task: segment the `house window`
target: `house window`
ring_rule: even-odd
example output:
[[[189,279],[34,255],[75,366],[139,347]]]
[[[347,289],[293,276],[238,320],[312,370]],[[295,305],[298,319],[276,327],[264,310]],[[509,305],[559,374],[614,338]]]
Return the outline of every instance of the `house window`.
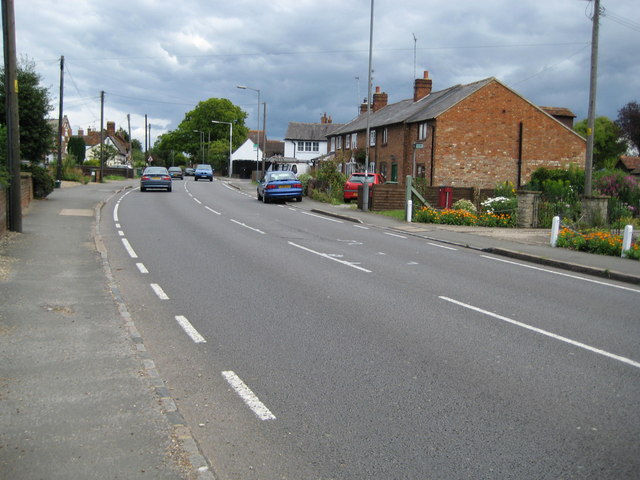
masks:
[[[353,133],[352,136],[352,146],[355,150],[357,147],[357,133]]]
[[[340,136],[338,137],[337,138],[337,143],[336,147],[338,150],[342,149],[342,137]]]
[[[388,130],[386,127],[383,129],[382,136],[382,144],[385,145],[388,143]]]
[[[345,140],[345,149],[350,149],[351,147],[351,135],[346,135]]]
[[[304,142],[301,142],[301,141],[297,143],[297,150],[301,152],[304,151]]]
[[[370,133],[370,141],[369,145],[371,146],[375,146],[376,144],[376,130],[371,130]]]
[[[315,152],[319,152],[319,142],[315,141],[313,142],[312,143],[312,151]]]
[[[425,121],[424,123],[420,123],[418,126],[418,140],[425,140],[427,137],[427,124]]]
[[[382,162],[380,165],[380,172],[379,172],[382,176],[386,178],[387,176],[387,164],[386,162]]]
[[[336,141],[335,137],[331,137],[330,144],[330,151],[335,153]]]

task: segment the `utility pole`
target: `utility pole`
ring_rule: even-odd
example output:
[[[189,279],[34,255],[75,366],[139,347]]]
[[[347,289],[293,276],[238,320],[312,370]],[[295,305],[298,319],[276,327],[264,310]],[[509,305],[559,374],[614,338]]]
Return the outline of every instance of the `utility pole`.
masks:
[[[60,63],[60,74],[59,107],[58,141],[57,164],[57,180],[60,181],[62,180],[62,153],[63,121],[63,103],[64,81],[64,56],[61,56]]]
[[[369,210],[369,192],[368,171],[369,167],[370,133],[371,100],[372,78],[372,54],[373,32],[374,8],[374,0],[371,0],[370,27],[369,52],[368,69],[368,83],[367,106],[366,128],[365,147],[365,178],[363,188],[362,210],[366,212]]]
[[[146,165],[148,154],[147,129],[148,129],[147,122],[147,114],[145,114],[145,163]]]
[[[600,13],[600,0],[594,0],[594,10],[592,22],[591,68],[590,77],[590,86],[588,116],[587,129],[587,142],[585,164],[585,196],[589,198],[592,194],[592,179],[593,155],[595,128],[597,76],[598,52],[599,21]]]
[[[10,177],[9,204],[9,231],[22,232],[21,188],[20,181],[20,136],[19,125],[17,68],[16,63],[15,18],[13,0],[2,0],[3,41],[4,49],[5,73],[6,116],[7,126],[7,161]]]
[[[266,128],[267,108],[267,104],[265,101],[264,103],[263,129],[264,130],[263,135],[263,152],[262,150],[263,157],[262,164],[262,168],[263,176],[266,172],[266,142],[267,144],[266,135]]]
[[[132,154],[132,144],[131,129],[130,114],[127,114],[128,129],[129,143],[129,165],[133,167]]]
[[[104,121],[104,91],[101,91],[101,113],[100,136],[100,182],[104,181],[104,159],[103,155],[104,137],[104,127],[103,129]]]

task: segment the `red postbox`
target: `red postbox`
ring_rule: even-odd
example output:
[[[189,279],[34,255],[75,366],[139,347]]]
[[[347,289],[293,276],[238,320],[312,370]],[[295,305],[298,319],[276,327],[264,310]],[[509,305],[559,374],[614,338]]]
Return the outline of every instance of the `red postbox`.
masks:
[[[453,204],[453,187],[447,186],[439,187],[438,202],[438,208],[451,208]]]

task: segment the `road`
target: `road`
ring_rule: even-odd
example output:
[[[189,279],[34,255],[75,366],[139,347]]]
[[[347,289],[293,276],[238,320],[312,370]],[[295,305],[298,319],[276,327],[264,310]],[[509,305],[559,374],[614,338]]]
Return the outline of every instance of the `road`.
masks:
[[[114,276],[127,307],[175,401],[219,479],[271,479],[578,478],[640,478],[640,289],[451,247],[391,231],[317,215],[294,204],[263,204],[217,180],[212,182],[175,181],[172,193],[130,190],[113,199],[103,208],[100,227]]]

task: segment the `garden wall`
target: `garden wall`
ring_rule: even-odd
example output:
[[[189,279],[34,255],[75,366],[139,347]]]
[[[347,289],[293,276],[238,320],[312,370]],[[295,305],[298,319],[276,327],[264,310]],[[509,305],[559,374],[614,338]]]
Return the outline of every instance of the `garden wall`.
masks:
[[[27,210],[33,198],[33,185],[31,173],[25,172],[21,172],[20,178],[21,198],[21,209],[23,213]],[[9,201],[9,189],[4,187],[0,186],[0,237],[7,233],[9,225],[8,226],[9,219],[8,215]]]

